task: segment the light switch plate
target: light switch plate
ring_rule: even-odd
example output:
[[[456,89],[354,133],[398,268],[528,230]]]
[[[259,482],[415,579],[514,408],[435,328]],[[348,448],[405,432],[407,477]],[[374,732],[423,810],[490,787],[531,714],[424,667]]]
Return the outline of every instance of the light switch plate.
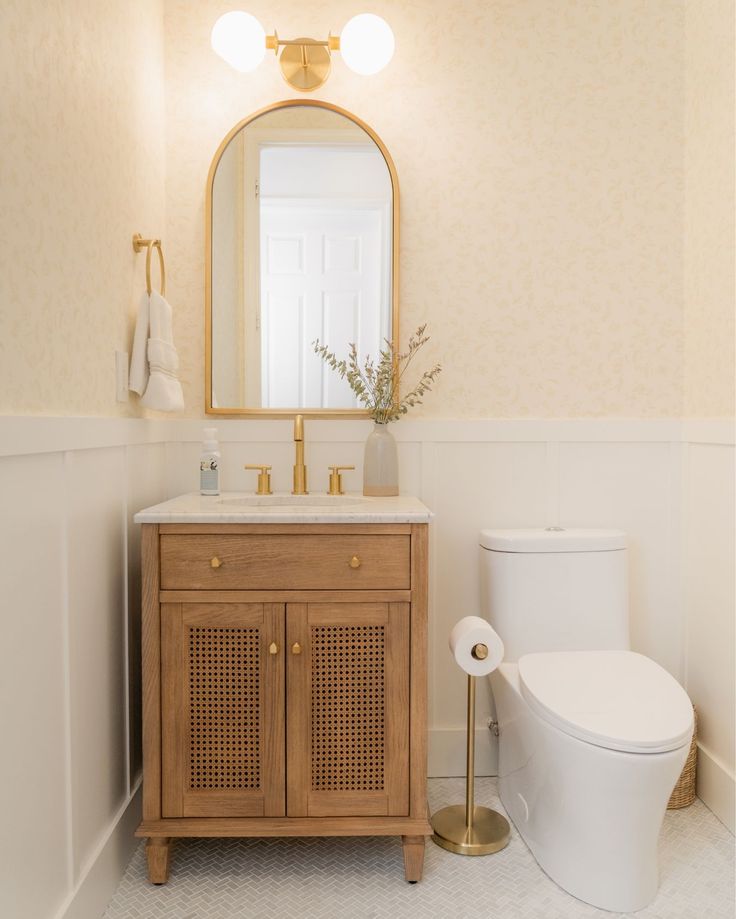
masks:
[[[115,358],[116,400],[119,402],[127,402],[129,398],[128,352],[116,351]]]

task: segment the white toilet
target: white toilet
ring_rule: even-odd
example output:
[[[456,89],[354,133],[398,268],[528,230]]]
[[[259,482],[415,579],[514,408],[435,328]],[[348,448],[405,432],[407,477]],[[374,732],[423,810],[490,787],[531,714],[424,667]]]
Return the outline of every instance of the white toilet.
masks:
[[[654,897],[658,887],[657,842],[668,799],[685,763],[693,729],[693,711],[687,695],[673,677],[652,660],[629,650],[626,535],[619,530],[485,530],[481,532],[481,579],[483,612],[505,643],[505,661],[490,675],[499,726],[499,787],[501,800],[518,830],[542,868],[558,884],[579,899],[610,911],[629,912],[645,907]]]

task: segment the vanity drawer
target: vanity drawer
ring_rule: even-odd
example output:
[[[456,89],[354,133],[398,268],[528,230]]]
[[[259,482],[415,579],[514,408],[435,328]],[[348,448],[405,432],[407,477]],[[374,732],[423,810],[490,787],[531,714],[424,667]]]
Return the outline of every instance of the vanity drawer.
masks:
[[[235,589],[248,590],[309,589],[410,589],[410,535],[246,535],[198,534],[194,535],[162,535],[160,540],[162,590]]]

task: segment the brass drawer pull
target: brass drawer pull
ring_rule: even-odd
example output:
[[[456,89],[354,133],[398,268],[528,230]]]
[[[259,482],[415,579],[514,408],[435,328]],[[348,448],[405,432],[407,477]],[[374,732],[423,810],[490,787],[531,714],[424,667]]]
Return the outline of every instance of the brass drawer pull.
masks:
[[[292,654],[295,655],[299,655],[303,652],[302,651],[301,645],[297,642],[292,645]]]
[[[222,562],[216,556],[211,559],[210,564],[213,569],[216,569],[222,566]]]
[[[272,642],[269,647],[269,654],[273,655],[277,654],[279,649],[276,643]]]
[[[361,559],[357,556],[353,556],[350,560],[348,564],[353,569],[358,569],[361,565]]]

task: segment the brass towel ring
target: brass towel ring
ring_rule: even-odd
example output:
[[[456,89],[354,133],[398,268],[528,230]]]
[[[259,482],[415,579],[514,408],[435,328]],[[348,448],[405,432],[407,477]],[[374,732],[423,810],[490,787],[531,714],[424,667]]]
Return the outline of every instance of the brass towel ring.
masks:
[[[163,258],[162,244],[160,239],[143,239],[140,234],[134,234],[133,239],[133,248],[136,253],[140,252],[144,247],[147,249],[146,262],[146,288],[149,295],[152,291],[151,270],[151,260],[153,247],[157,248],[158,252],[160,271],[160,290],[161,296],[165,296],[165,285],[166,281],[164,257]]]

